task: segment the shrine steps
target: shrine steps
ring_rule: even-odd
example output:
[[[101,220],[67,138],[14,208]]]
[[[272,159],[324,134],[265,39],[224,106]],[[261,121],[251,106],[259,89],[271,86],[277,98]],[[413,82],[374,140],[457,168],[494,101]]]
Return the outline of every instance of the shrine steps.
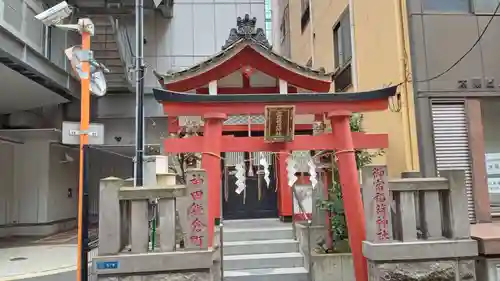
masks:
[[[224,281],[307,281],[308,274],[304,266],[304,259],[299,251],[298,242],[294,239],[292,225],[286,223],[282,223],[277,219],[256,219],[254,220],[246,220],[224,221],[223,235],[224,241]]]

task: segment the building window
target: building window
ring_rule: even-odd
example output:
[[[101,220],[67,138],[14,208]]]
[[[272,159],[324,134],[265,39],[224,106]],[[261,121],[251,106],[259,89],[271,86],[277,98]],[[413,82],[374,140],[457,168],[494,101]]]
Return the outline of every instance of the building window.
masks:
[[[424,11],[445,12],[460,12],[469,13],[471,9],[469,0],[423,0],[423,7]],[[477,2],[494,2],[498,3],[497,0],[474,0]]]
[[[272,15],[271,4],[271,0],[265,0],[265,29],[266,37],[269,39],[273,38],[272,35]]]
[[[340,19],[340,21],[335,25],[333,29],[334,51],[335,69],[340,68],[350,62],[352,55],[351,43],[350,28],[350,20],[348,12],[344,12]]]
[[[310,20],[310,9],[309,0],[301,0],[301,28],[302,32],[304,31]]]
[[[335,87],[336,91],[343,91],[352,84],[351,77],[351,69],[350,64],[352,56],[352,50],[350,30],[350,20],[348,10],[346,10],[340,18],[339,22],[333,27],[334,55],[334,68],[335,66],[334,77]]]
[[[280,28],[281,36],[280,40],[282,44],[284,42],[288,34],[288,30],[289,24],[288,26],[289,20],[289,8],[287,4],[283,12],[283,16],[281,22]]]
[[[498,130],[498,121],[500,117],[500,111],[497,109],[500,108],[500,98],[489,98],[481,101],[482,120],[484,133],[484,145],[486,165],[486,170],[488,181],[488,186],[492,211],[492,215],[500,215],[500,133]]]
[[[474,13],[479,14],[492,14],[495,10],[497,6],[499,1],[497,0],[471,0],[473,1]]]

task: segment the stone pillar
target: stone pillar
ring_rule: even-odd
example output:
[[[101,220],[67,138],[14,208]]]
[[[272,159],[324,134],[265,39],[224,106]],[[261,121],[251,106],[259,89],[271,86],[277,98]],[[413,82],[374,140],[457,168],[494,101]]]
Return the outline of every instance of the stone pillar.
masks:
[[[211,113],[204,116],[205,123],[204,126],[204,143],[202,159],[202,168],[207,171],[208,179],[208,242],[211,247],[213,239],[215,219],[220,219],[221,193],[221,161],[220,157],[221,149],[221,142],[223,126],[223,122],[228,116],[224,113]]]
[[[349,240],[353,255],[356,281],[367,281],[368,277],[366,259],[363,255],[362,244],[366,237],[365,224],[365,217],[359,181],[359,177],[356,164],[353,140],[350,128],[350,120],[351,112],[333,112],[328,114],[328,118],[330,118],[332,127],[333,137],[332,141],[338,143],[337,157],[340,180],[342,187],[343,198],[348,198],[349,202],[345,205],[345,209],[347,224],[349,230]]]
[[[99,242],[98,253],[100,255],[113,255],[119,253],[122,245],[121,240],[120,212],[119,191],[123,183],[122,179],[111,177],[100,180],[99,219]]]
[[[160,247],[161,251],[166,252],[176,251],[176,198],[161,198],[159,201],[159,215],[160,241]],[[166,173],[162,174],[157,174],[157,185],[161,187],[176,186],[176,174],[170,173]]]
[[[149,244],[149,201],[146,199],[132,199],[131,204],[131,253],[144,253],[148,252]],[[156,186],[156,164],[154,161],[154,157],[145,157],[144,168],[144,178],[143,180],[144,186]],[[142,188],[141,186],[136,188]]]

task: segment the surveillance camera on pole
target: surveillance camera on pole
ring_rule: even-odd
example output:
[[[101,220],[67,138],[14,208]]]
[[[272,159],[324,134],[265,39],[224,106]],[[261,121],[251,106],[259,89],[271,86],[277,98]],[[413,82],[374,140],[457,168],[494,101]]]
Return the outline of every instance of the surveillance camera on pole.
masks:
[[[72,12],[72,8],[68,5],[66,1],[64,1],[35,16],[35,18],[41,21],[45,25],[49,26],[53,26],[60,29],[68,31],[76,31],[80,33],[84,32],[89,33],[92,37],[94,34],[94,25],[89,18],[85,18],[79,19],[77,24],[60,24],[64,19],[70,16]]]
[[[35,18],[41,21],[45,25],[50,26],[59,24],[65,19],[70,16],[72,12],[72,8],[70,7],[66,1],[64,1],[35,16]]]

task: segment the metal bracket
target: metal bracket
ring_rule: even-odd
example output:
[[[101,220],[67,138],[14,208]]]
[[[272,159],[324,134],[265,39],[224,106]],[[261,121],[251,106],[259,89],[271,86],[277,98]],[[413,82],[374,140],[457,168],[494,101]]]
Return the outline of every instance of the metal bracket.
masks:
[[[96,132],[89,131],[87,130],[83,131],[77,130],[69,130],[69,134],[70,136],[74,136],[87,135],[91,137],[98,137],[98,133]]]

